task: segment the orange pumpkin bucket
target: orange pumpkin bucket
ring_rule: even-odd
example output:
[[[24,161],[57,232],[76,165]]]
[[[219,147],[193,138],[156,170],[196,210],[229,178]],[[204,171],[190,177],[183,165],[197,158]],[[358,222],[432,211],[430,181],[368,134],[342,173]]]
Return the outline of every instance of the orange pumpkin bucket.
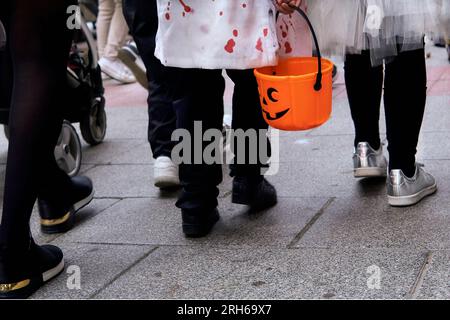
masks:
[[[300,57],[281,60],[277,66],[259,68],[254,71],[258,84],[263,114],[264,118],[269,125],[280,130],[293,131],[312,129],[325,123],[330,117],[332,109],[332,75],[333,63],[321,57],[318,41],[311,23],[306,15],[301,9],[296,7],[295,9],[305,18],[312,33],[317,50],[318,57]]]

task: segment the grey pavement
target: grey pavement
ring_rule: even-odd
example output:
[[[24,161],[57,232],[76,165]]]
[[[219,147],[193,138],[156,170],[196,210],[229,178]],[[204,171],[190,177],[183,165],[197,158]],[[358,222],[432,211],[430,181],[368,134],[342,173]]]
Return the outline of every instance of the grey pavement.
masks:
[[[353,129],[341,74],[335,88],[333,116],[329,122],[320,128],[308,132],[281,133],[280,172],[268,178],[278,189],[279,204],[266,212],[251,216],[244,207],[231,204],[231,182],[226,169],[218,203],[222,218],[210,235],[203,239],[189,240],[182,235],[180,211],[174,206],[178,193],[162,193],[152,185],[153,161],[146,137],[147,115],[144,90],[134,85],[128,86],[130,95],[139,96],[135,105],[112,106],[108,108],[108,132],[104,144],[95,147],[83,146],[83,173],[94,180],[97,195],[92,204],[78,215],[76,227],[65,235],[45,236],[40,233],[37,212],[33,213],[32,228],[37,241],[60,246],[65,252],[67,271],[35,294],[33,299],[75,299],[82,298],[111,299],[196,299],[412,299],[450,299],[450,143],[450,69],[444,50],[430,47],[428,105],[417,157],[437,179],[440,188],[438,193],[414,207],[401,209],[388,207],[384,180],[355,180],[352,176],[351,158],[352,154]],[[4,176],[7,140],[0,137],[0,177]],[[81,287],[72,287],[73,270],[80,270]],[[108,82],[107,90],[113,91],[118,85]],[[229,112],[229,89],[226,104]]]

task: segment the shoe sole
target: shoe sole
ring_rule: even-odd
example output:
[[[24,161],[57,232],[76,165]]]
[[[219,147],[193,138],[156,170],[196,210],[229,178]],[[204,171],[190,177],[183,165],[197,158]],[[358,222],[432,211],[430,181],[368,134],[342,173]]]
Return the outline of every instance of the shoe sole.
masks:
[[[46,234],[51,234],[64,233],[68,231],[73,228],[75,221],[75,216],[77,212],[87,206],[94,198],[95,190],[93,189],[90,195],[87,197],[74,204],[69,211],[69,215],[67,219],[63,222],[59,224],[53,225],[45,225],[41,224],[41,231]]]
[[[129,81],[122,78],[117,74],[113,71],[109,70],[106,68],[99,66],[101,67],[101,71],[112,79],[117,81],[123,84],[131,84],[137,82],[135,81]]]
[[[0,292],[0,299],[25,299],[29,297],[39,289],[45,284],[55,278],[62,273],[65,267],[64,258],[58,265],[53,268],[48,270],[41,274],[41,276],[22,281],[23,282],[28,282],[27,285],[19,289],[7,292]]]
[[[262,203],[258,203],[258,200],[252,199],[254,198],[240,191],[235,191],[232,193],[232,197],[231,202],[235,204],[244,205],[246,205],[250,207],[250,211],[253,213],[262,211],[270,208],[275,206],[278,202],[276,194],[273,199],[268,200],[266,199],[263,200],[267,202]]]
[[[434,185],[427,188],[413,195],[407,196],[397,197],[388,195],[388,202],[391,206],[396,207],[405,207],[414,205],[418,203],[425,198],[429,196],[434,194],[437,190],[437,184],[434,184]]]
[[[216,212],[210,217],[209,218],[208,225],[200,224],[191,224],[183,223],[182,228],[183,228],[183,232],[187,238],[198,238],[203,237],[210,233],[215,224],[220,220],[220,213]]]
[[[387,177],[387,170],[383,168],[375,167],[370,167],[368,168],[362,168],[354,169],[354,177],[357,178],[366,178],[383,177]]]
[[[136,61],[136,57],[131,53],[128,50],[122,49],[118,51],[118,57],[131,71],[135,77],[138,83],[143,87],[148,90],[148,80],[145,72],[137,65]]]
[[[155,187],[162,189],[167,189],[171,188],[180,187],[180,183],[178,179],[174,179],[173,177],[167,176],[162,176],[156,179],[155,179],[154,183]]]

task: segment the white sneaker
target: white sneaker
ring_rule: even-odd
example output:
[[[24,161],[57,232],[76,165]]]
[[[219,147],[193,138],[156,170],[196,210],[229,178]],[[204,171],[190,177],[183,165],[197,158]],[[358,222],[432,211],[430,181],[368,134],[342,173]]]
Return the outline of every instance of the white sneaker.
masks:
[[[176,187],[180,185],[180,182],[178,172],[178,166],[174,164],[170,158],[165,156],[161,156],[156,159],[154,166],[154,185],[159,188],[163,189],[165,188]]]
[[[101,58],[98,63],[100,66],[103,73],[116,80],[120,82],[125,84],[132,83],[136,82],[136,79],[130,70],[118,59]]]

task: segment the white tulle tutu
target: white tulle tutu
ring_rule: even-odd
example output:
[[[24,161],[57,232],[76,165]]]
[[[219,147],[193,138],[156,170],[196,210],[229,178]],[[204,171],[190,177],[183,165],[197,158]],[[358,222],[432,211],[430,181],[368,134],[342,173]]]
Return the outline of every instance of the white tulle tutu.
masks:
[[[370,50],[373,64],[382,63],[384,59],[395,56],[401,51],[414,50],[423,47],[423,39],[424,35],[438,30],[438,19],[443,1],[448,0],[308,0],[308,12],[318,35],[320,45],[323,52],[329,54],[359,53],[363,50]]]

